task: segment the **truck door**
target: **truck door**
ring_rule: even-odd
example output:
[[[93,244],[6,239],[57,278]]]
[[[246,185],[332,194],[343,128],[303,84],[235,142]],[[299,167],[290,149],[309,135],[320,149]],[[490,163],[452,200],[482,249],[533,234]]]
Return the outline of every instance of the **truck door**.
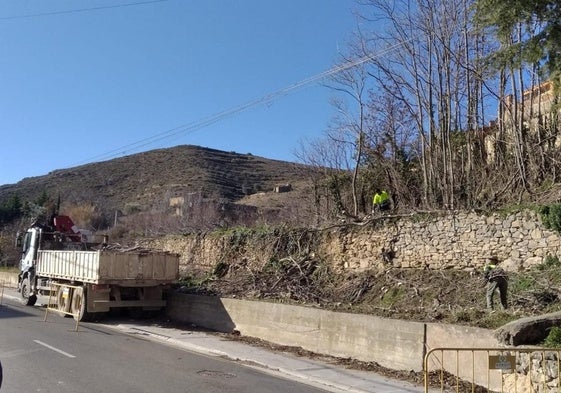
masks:
[[[20,270],[23,271],[28,270],[34,263],[36,259],[37,255],[39,240],[40,230],[36,228],[31,228],[24,234],[22,253],[22,258],[20,264]]]

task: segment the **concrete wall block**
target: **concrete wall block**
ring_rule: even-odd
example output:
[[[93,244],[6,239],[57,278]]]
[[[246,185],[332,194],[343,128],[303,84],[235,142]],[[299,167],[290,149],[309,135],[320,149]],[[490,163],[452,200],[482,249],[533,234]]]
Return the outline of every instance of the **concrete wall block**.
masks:
[[[166,312],[175,321],[196,325],[223,332],[239,331],[242,335],[259,338],[276,344],[300,347],[317,353],[376,362],[388,368],[421,371],[424,342],[424,323],[386,319],[368,315],[339,313],[307,307],[303,307],[273,303],[227,299],[181,294],[171,294]]]
[[[436,348],[493,348],[498,346],[497,340],[494,338],[492,330],[471,327],[442,324],[429,323],[426,325],[427,351]],[[471,381],[474,373],[476,383],[487,387],[487,376],[488,354],[485,352],[474,353],[473,358],[471,352],[462,352],[463,356],[456,357],[456,352],[452,351],[442,353],[444,368],[448,371],[455,375],[458,369],[461,378]],[[441,364],[440,360],[432,365],[433,368],[438,368]],[[440,354],[436,354],[439,360]]]
[[[206,297],[183,294],[172,294],[168,300],[166,308],[166,313],[172,320],[187,324],[191,324],[222,332],[232,332],[235,328],[235,324],[231,318],[229,313],[224,309],[220,298],[212,297]]]
[[[234,323],[237,329],[242,335],[260,338],[272,342],[283,345],[298,346],[311,351],[317,351],[318,346],[317,337],[320,332],[319,319],[319,314],[321,310],[317,309],[272,303],[245,301],[233,299],[223,299],[224,308]]]
[[[320,341],[323,345],[321,353],[328,353],[343,357],[350,357],[364,361],[375,361],[384,366],[389,368],[421,371],[422,367],[418,354],[422,353],[423,343],[424,325],[420,323],[394,320],[365,315],[327,312],[322,312],[321,335]]]

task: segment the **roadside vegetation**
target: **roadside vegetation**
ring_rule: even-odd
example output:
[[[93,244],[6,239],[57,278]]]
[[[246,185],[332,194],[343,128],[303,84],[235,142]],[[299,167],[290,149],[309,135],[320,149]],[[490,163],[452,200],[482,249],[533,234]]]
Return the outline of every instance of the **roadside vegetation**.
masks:
[[[18,273],[19,271],[17,267],[15,266],[0,266],[0,272],[11,273]]]
[[[482,272],[473,271],[443,270],[438,271],[390,268],[384,271],[347,274],[335,273],[319,261],[309,260],[297,262],[293,260],[272,261],[259,269],[250,269],[246,266],[218,264],[212,272],[186,277],[181,284],[182,292],[278,302],[323,308],[335,311],[375,315],[383,317],[430,322],[441,322],[495,329],[511,321],[527,316],[533,316],[561,310],[561,265],[558,258],[550,257],[542,264],[527,271],[509,274],[509,309],[501,311],[496,295],[497,311],[491,313],[486,309],[485,284]]]

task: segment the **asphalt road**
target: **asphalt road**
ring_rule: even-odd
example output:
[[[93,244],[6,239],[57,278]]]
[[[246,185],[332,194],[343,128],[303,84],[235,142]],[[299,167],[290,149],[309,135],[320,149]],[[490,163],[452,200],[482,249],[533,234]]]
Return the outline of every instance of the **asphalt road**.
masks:
[[[77,333],[73,319],[49,314],[48,320],[44,322],[45,311],[40,308],[23,306],[14,301],[4,299],[0,309],[0,359],[3,370],[1,393],[41,392],[71,393],[114,392],[197,392],[220,393],[253,392],[323,392],[323,390],[271,375],[229,360],[206,356],[127,334],[95,324],[81,324]]]

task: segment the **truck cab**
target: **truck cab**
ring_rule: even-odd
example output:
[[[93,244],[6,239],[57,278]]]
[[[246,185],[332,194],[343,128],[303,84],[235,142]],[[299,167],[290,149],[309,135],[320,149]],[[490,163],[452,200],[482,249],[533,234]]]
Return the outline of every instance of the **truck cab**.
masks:
[[[18,291],[21,292],[23,303],[27,305],[34,305],[36,301],[38,291],[35,270],[38,252],[40,250],[83,249],[87,247],[87,243],[83,242],[89,240],[90,232],[84,233],[76,228],[70,217],[62,215],[56,215],[51,218],[49,225],[43,225],[35,223],[22,234],[18,233],[16,237],[16,246],[22,250],[22,254],[19,265],[18,286]]]
[[[19,243],[21,244],[22,254],[19,267],[21,272],[27,271],[33,266],[33,262],[35,261],[39,244],[40,244],[41,230],[40,228],[35,228],[35,227],[27,230],[23,235]]]
[[[18,289],[21,293],[24,304],[29,305],[34,305],[37,299],[35,285],[35,263],[39,247],[42,230],[37,227],[31,227],[21,236],[19,234],[17,244],[22,248],[22,256],[19,264]]]

